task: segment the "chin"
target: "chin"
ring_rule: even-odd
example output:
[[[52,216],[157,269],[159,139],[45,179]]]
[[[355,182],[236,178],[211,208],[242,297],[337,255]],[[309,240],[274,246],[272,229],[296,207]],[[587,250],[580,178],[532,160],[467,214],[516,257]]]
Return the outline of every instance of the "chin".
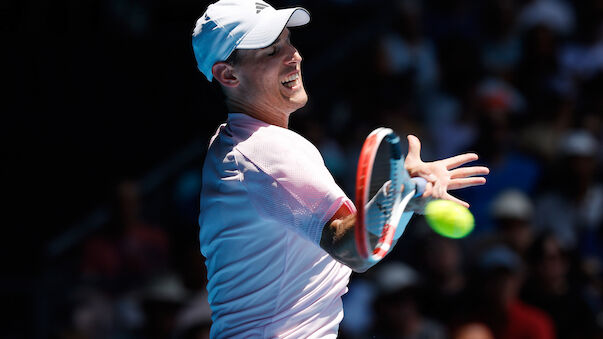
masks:
[[[303,95],[301,97],[299,101],[301,106],[300,108],[305,106],[308,100],[308,97],[305,91],[303,91]]]
[[[295,111],[304,107],[306,104],[308,100],[308,99],[307,95],[303,95],[305,96],[299,98],[295,98],[292,102],[293,103],[295,107],[294,111]]]
[[[305,106],[308,100],[308,96],[303,88],[298,91],[299,92],[292,96],[290,96],[286,99],[287,101],[287,105],[290,109],[288,111],[293,112]]]
[[[305,90],[306,89],[302,87],[300,91],[294,100],[300,102],[301,106],[301,107],[299,108],[304,107],[308,100],[308,96]]]

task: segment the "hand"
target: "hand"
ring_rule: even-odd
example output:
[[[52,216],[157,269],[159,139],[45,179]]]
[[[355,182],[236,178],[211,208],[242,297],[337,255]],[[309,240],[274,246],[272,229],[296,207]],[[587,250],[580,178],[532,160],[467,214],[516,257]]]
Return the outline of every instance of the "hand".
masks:
[[[485,184],[486,179],[480,175],[489,174],[489,168],[482,166],[477,166],[457,168],[467,163],[478,159],[477,154],[472,153],[468,153],[432,162],[423,162],[420,156],[421,144],[418,138],[413,135],[408,135],[408,153],[404,164],[411,177],[421,176],[428,181],[424,193],[422,197],[428,199],[444,199],[454,201],[466,207],[470,207],[468,203],[457,198],[449,194],[448,191],[479,185]]]

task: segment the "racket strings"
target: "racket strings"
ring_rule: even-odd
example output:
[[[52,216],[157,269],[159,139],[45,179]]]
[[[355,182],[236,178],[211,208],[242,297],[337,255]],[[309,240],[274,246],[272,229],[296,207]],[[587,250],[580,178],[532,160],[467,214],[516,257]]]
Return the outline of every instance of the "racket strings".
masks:
[[[400,192],[400,188],[404,170],[399,137],[389,128],[379,128],[370,133],[364,144],[360,155],[357,175],[356,200],[359,211],[362,217],[355,231],[357,249],[362,256],[376,262],[382,259],[390,250],[397,233],[397,226],[402,209],[400,207],[402,202]]]
[[[394,207],[396,190],[391,183],[398,181],[392,179],[392,172],[391,147],[387,141],[383,140],[377,151],[373,165],[369,193],[370,200],[378,207],[372,209],[371,216],[367,216],[370,221],[371,234],[382,234],[385,226],[390,218]],[[374,246],[380,239],[374,238],[369,242]]]

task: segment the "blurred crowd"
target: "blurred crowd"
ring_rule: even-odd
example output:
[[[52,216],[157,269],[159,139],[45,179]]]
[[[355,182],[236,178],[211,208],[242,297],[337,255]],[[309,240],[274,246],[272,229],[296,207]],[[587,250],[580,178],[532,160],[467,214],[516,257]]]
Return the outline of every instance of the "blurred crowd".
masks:
[[[365,65],[357,79],[370,86],[353,88],[371,95],[335,91],[346,104],[344,109],[336,105],[327,117],[338,117],[318,138],[327,162],[342,158],[335,171],[350,193],[353,183],[348,172],[357,156],[358,140],[376,125],[391,126],[401,134],[414,133],[423,141],[423,156],[431,161],[468,151],[475,151],[490,170],[487,185],[456,192],[469,202],[476,219],[476,229],[468,238],[457,240],[445,239],[432,232],[421,217],[416,217],[391,255],[367,274],[354,276],[344,300],[345,317],[342,326],[342,338],[603,338],[603,260],[603,171],[603,2],[595,1],[536,0],[532,1],[493,0],[477,4],[466,1],[425,1],[403,0],[395,2],[391,23],[359,61],[353,57],[349,69],[355,64]],[[341,133],[359,132],[349,143],[338,149],[329,132],[343,120],[347,125]]]
[[[422,157],[430,161],[469,151],[476,152],[491,171],[487,184],[455,193],[470,204],[477,223],[473,234],[461,240],[444,239],[431,231],[421,216],[414,217],[392,254],[365,274],[352,276],[348,293],[344,297],[344,318],[340,331],[341,338],[603,338],[603,45],[603,2],[599,0],[430,0],[377,1],[377,11],[369,0],[335,0],[303,3],[287,1],[273,5],[303,5],[313,13],[313,28],[335,34],[324,39],[336,41],[327,56],[336,61],[321,67],[321,43],[307,40],[297,44],[308,65],[321,69],[305,79],[310,98],[308,106],[292,116],[291,126],[318,146],[330,171],[352,198],[356,163],[362,141],[374,127],[389,126],[401,135],[416,134],[422,142]],[[211,316],[205,289],[205,268],[199,251],[197,218],[200,187],[200,166],[183,169],[163,190],[142,197],[136,180],[125,180],[117,186],[111,220],[71,251],[68,262],[51,277],[69,272],[69,277],[48,285],[52,293],[38,309],[52,338],[208,338]],[[333,38],[360,37],[346,44]],[[348,24],[359,19],[367,26]]]

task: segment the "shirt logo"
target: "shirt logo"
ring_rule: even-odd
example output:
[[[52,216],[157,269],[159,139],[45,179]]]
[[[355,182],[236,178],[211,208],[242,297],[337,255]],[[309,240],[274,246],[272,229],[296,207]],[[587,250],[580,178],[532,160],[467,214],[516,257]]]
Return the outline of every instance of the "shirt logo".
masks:
[[[268,5],[263,3],[256,2],[255,4],[256,6],[256,14],[260,13],[261,11],[267,7],[268,7]]]

